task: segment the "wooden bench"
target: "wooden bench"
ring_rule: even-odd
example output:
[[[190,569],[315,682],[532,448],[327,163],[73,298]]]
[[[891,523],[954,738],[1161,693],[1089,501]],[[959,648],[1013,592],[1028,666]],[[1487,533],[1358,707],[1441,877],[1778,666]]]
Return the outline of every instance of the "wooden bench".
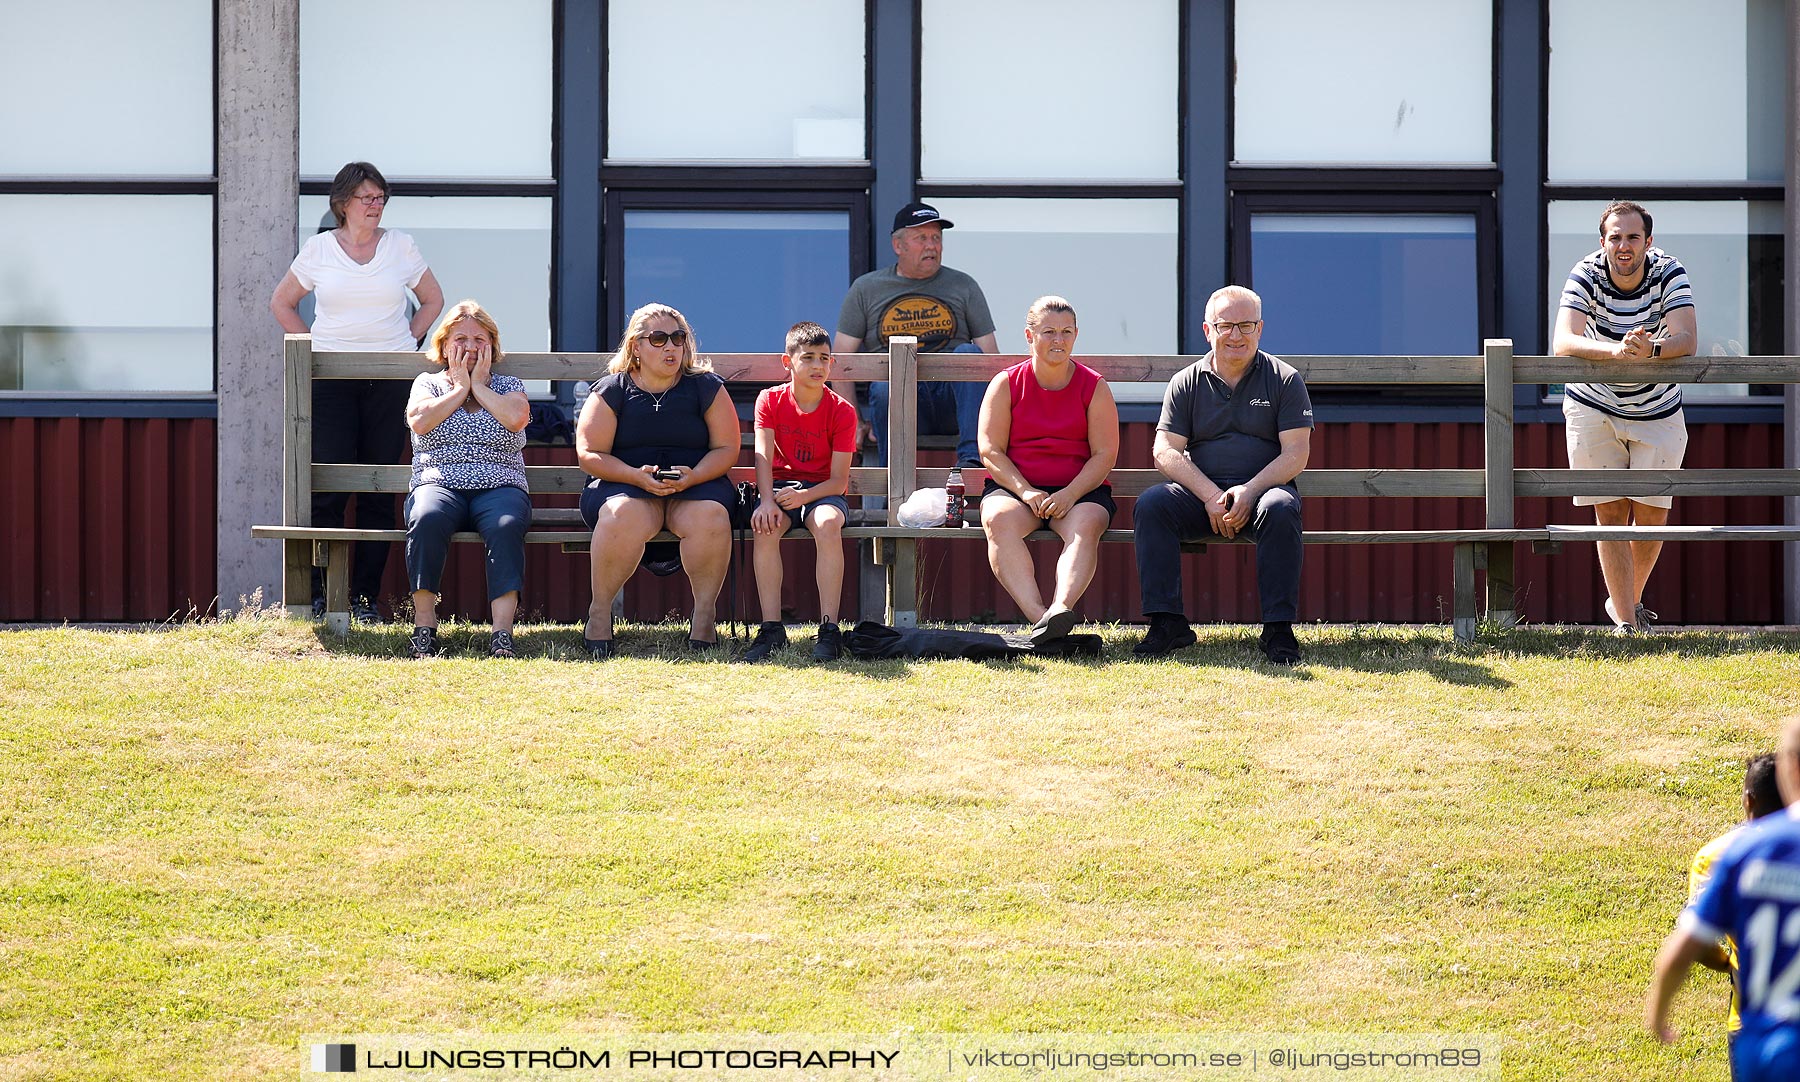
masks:
[[[252,526],[253,537],[281,541],[284,549],[282,602],[292,616],[310,616],[312,569],[324,569],[327,626],[341,633],[350,627],[349,562],[354,541],[404,541],[406,530],[316,527],[311,524],[311,502],[314,491],[404,494],[409,489],[410,465],[372,465],[313,462],[312,450],[312,382],[316,379],[411,379],[429,367],[422,353],[340,353],[312,350],[310,335],[286,335],[284,349],[284,464],[283,523]],[[591,380],[602,370],[608,355],[572,353],[508,353],[502,369],[522,379]],[[534,498],[532,526],[524,536],[525,544],[552,544],[566,551],[586,551],[591,535],[574,507],[546,507]],[[777,382],[786,378],[780,354],[709,354],[717,374],[729,381]],[[591,478],[576,466],[526,466],[527,487],[533,496],[577,497]],[[837,376],[862,380],[886,378],[888,359],[885,355],[858,355],[841,358],[835,367]],[[887,470],[856,466],[851,473],[851,495],[882,495],[888,491]],[[884,531],[880,527],[850,526],[843,531],[847,538],[877,537]],[[733,481],[754,480],[754,467],[740,466],[732,470]],[[455,542],[480,542],[478,533],[462,532],[452,535]],[[805,530],[794,530],[788,537],[811,538]],[[665,531],[659,540],[673,540]]]
[[[1480,356],[1382,357],[1286,356],[1310,386],[1462,386],[1482,389],[1486,457],[1482,469],[1308,468],[1296,482],[1303,496],[1329,498],[1446,497],[1483,500],[1483,527],[1466,529],[1305,531],[1304,543],[1337,545],[1446,544],[1452,545],[1452,623],[1457,639],[1472,640],[1482,615],[1503,627],[1514,622],[1514,546],[1529,541],[1537,551],[1559,552],[1568,541],[1643,539],[1800,541],[1800,526],[1599,527],[1588,525],[1517,526],[1516,498],[1597,493],[1625,495],[1800,495],[1800,470],[1585,471],[1513,468],[1513,386],[1599,379],[1777,383],[1800,382],[1800,365],[1792,358],[1700,358],[1628,366],[1561,358],[1514,357],[1510,341],[1493,340]],[[349,627],[349,546],[355,540],[402,540],[405,530],[321,529],[309,523],[313,491],[406,492],[410,467],[313,463],[311,443],[312,380],[331,378],[412,378],[426,366],[422,354],[312,352],[308,335],[289,335],[285,355],[284,523],[253,528],[252,535],[284,542],[283,603],[296,615],[309,613],[312,568],[325,569],[327,623],[340,631]],[[887,497],[886,523],[848,525],[844,537],[871,540],[884,575],[887,623],[912,627],[918,615],[918,546],[921,541],[983,538],[977,529],[913,529],[897,525],[896,509],[916,489],[942,485],[942,470],[917,464],[916,384],[920,380],[985,381],[1019,358],[967,354],[920,354],[911,338],[895,338],[888,353],[839,356],[835,378],[890,381],[888,468],[853,467],[851,495]],[[505,371],[525,379],[592,379],[606,361],[602,354],[509,354]],[[1192,356],[1084,356],[1082,360],[1113,382],[1164,382],[1196,359]],[[536,506],[527,544],[554,544],[569,552],[586,550],[589,535],[574,508]],[[730,381],[776,382],[784,376],[779,354],[711,354],[716,373]],[[589,478],[576,466],[527,466],[528,483],[533,496],[577,497]],[[1109,477],[1115,496],[1131,499],[1165,478],[1155,469],[1115,469]],[[1109,529],[1105,541],[1130,542],[1130,530]],[[1476,572],[1486,570],[1486,590],[1478,596]],[[740,465],[733,479],[750,479],[754,470]],[[970,476],[972,494],[981,488],[978,470]],[[1054,540],[1046,530],[1030,539]],[[455,540],[479,541],[471,532]]]
[[[1446,530],[1369,530],[1303,531],[1305,544],[1450,544],[1453,548],[1453,630],[1458,639],[1473,639],[1484,607],[1488,619],[1507,626],[1514,622],[1513,544],[1549,540],[1546,529],[1522,529],[1490,510],[1484,527]],[[915,429],[917,381],[988,381],[997,372],[1022,358],[969,354],[917,354],[911,339],[895,339],[892,343],[889,456],[891,505],[914,491],[905,481],[917,476],[915,442],[898,434]],[[1301,372],[1310,388],[1335,385],[1488,386],[1488,357],[1379,357],[1304,356],[1283,358]],[[1492,480],[1480,469],[1306,469],[1295,483],[1303,498],[1442,497],[1488,499]],[[964,531],[949,530],[900,532],[888,529],[876,543],[890,572],[889,598],[915,598],[917,593],[917,545],[920,540],[950,538]],[[1078,359],[1112,382],[1165,382],[1199,358],[1185,355],[1084,355]],[[1117,468],[1108,477],[1115,497],[1133,498],[1167,480],[1158,470]],[[1102,537],[1107,542],[1130,542],[1134,536],[1130,530],[1109,529]],[[1184,552],[1204,551],[1208,544],[1249,544],[1244,539],[1184,544]],[[1487,571],[1486,606],[1477,597],[1476,571]],[[903,624],[916,620],[916,611],[891,610],[890,621]],[[1487,353],[1510,355],[1510,342],[1491,342]],[[1490,415],[1489,458],[1498,438]],[[1036,531],[1028,539],[1055,539],[1049,531]],[[1510,409],[1504,441],[1510,462]]]

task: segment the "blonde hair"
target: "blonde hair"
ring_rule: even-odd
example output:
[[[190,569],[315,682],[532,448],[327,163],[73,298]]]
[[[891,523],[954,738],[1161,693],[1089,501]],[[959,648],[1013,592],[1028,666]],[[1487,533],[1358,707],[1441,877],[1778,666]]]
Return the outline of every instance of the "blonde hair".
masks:
[[[617,349],[607,365],[607,373],[630,372],[639,365],[633,351],[633,342],[644,333],[644,328],[650,319],[662,316],[672,318],[686,335],[682,371],[683,376],[712,370],[711,361],[698,356],[698,340],[685,316],[673,307],[659,303],[649,303],[633,311]]]
[[[1249,300],[1255,304],[1259,322],[1262,315],[1262,302],[1258,294],[1247,287],[1234,284],[1225,286],[1212,293],[1206,304],[1204,312],[1206,320],[1209,324],[1218,310],[1231,300]]]
[[[1039,298],[1031,304],[1025,318],[1025,326],[1029,329],[1036,329],[1044,315],[1049,312],[1065,312],[1078,324],[1078,319],[1071,303],[1060,296],[1047,295]]]
[[[466,299],[457,303],[446,313],[431,337],[427,356],[431,363],[440,366],[447,365],[444,348],[456,324],[465,318],[474,320],[490,337],[493,348],[492,365],[498,365],[504,358],[497,324],[491,315],[474,299]]]

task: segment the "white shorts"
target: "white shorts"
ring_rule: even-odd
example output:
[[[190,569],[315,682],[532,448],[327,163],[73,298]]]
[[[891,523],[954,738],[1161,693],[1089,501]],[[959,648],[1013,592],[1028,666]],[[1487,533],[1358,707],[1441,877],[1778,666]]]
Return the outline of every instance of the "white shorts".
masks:
[[[1568,455],[1571,469],[1678,469],[1682,465],[1688,440],[1683,410],[1651,421],[1616,417],[1566,397],[1563,404]],[[1632,502],[1666,509],[1672,506],[1672,496],[1632,496]],[[1572,501],[1579,507],[1613,502],[1627,497],[1577,496]]]

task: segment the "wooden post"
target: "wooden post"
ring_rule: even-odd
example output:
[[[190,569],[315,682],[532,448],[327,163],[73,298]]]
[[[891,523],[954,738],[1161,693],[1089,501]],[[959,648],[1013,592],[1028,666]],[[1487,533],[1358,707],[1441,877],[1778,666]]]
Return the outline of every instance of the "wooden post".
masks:
[[[1485,500],[1487,528],[1511,528],[1515,527],[1514,377],[1512,340],[1497,339],[1484,341],[1484,368]],[[1486,546],[1487,617],[1504,628],[1516,624],[1514,568],[1514,543],[1497,541]]]
[[[897,336],[889,339],[889,369],[887,454],[888,524],[898,525],[898,508],[916,489],[917,441],[917,337]],[[917,542],[913,538],[889,539],[877,547],[877,560],[887,565],[887,621],[890,626],[906,628],[918,626]]]
[[[1475,570],[1475,544],[1471,542],[1461,542],[1454,545],[1453,596],[1453,635],[1458,642],[1471,642],[1475,639],[1478,620],[1476,609],[1474,574]]]
[[[312,495],[312,355],[310,335],[287,334],[284,343],[284,387],[285,427],[283,435],[283,525],[310,526]],[[311,618],[312,561],[307,542],[285,542],[286,554],[283,567],[283,600],[290,616]]]
[[[331,541],[326,543],[328,551],[326,573],[326,604],[325,623],[328,628],[339,635],[347,635],[350,624],[350,589],[349,580],[352,543],[347,541]]]

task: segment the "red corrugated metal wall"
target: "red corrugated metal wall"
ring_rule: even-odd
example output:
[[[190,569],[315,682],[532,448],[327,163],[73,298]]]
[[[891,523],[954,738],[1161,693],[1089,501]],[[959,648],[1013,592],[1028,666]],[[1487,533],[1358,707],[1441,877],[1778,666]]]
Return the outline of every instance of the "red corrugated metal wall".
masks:
[[[210,607],[214,597],[215,427],[211,420],[0,418],[0,443],[9,455],[0,477],[0,620],[158,620]],[[1441,546],[1308,546],[1301,604],[1303,618],[1331,622],[1437,622],[1447,619],[1451,586],[1451,550]],[[1670,624],[1769,624],[1781,619],[1781,548],[1770,542],[1670,545],[1652,581],[1646,603]],[[1315,435],[1315,467],[1474,468],[1483,460],[1479,424],[1345,424],[1324,424]],[[1019,619],[1019,614],[987,568],[983,544],[960,541],[925,544],[921,570],[923,613],[932,620]],[[1598,623],[1603,595],[1592,545],[1575,544],[1556,557],[1518,549],[1519,610],[1531,622]],[[1309,529],[1421,529],[1482,525],[1479,500],[1314,499],[1305,506]],[[1221,546],[1183,559],[1189,616],[1198,621],[1254,622],[1257,618],[1253,553],[1246,547]],[[530,618],[573,621],[585,613],[589,593],[586,557],[531,545],[523,610]],[[1781,464],[1781,431],[1777,425],[1690,424],[1689,467],[1769,468]],[[1082,607],[1089,620],[1139,619],[1135,568],[1130,545],[1108,545]],[[1676,524],[1779,522],[1779,498],[1684,499],[1676,503]],[[627,612],[634,620],[686,614],[690,601],[684,576],[656,579],[640,572],[626,587]],[[457,546],[445,578],[446,607],[474,620],[485,617],[482,559],[473,546]],[[817,616],[811,548],[788,543],[783,608],[804,620]],[[1527,467],[1566,467],[1561,425],[1527,424],[1517,432],[1518,463]],[[1521,499],[1519,525],[1592,521],[1566,500]],[[1123,432],[1120,465],[1149,468],[1152,426],[1132,423]],[[395,600],[405,592],[400,547],[394,546],[384,591]],[[855,617],[855,550],[846,544],[848,571],[840,611]],[[526,453],[533,464],[572,463],[569,448],[532,448]],[[754,587],[746,566],[740,577],[741,613],[755,614]],[[1055,546],[1037,544],[1044,587]],[[948,452],[923,452],[924,464],[948,467]],[[1115,525],[1128,527],[1131,501],[1124,500]]]
[[[0,418],[0,447],[6,448],[7,462],[0,474],[0,621],[156,621],[211,609],[215,593],[215,423],[210,419]]]

